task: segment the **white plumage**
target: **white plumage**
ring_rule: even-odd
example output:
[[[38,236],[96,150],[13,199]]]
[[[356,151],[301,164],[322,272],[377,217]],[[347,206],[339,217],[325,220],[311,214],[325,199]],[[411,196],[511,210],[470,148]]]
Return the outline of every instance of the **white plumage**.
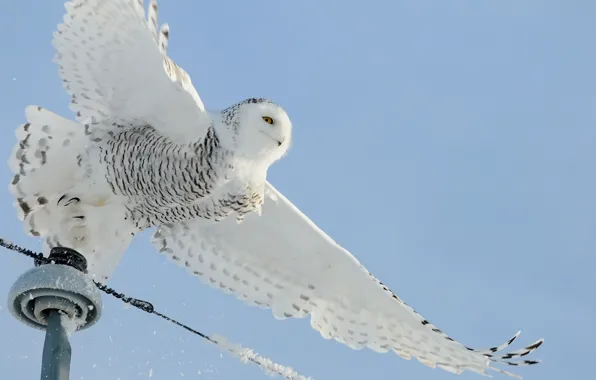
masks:
[[[485,375],[487,368],[513,375],[492,365],[500,362],[514,366],[534,364],[538,361],[520,359],[540,347],[542,339],[522,350],[500,354],[517,336],[500,346],[476,351],[456,342],[420,316],[364,268],[357,259],[331,239],[265,180],[268,167],[287,153],[291,138],[291,123],[283,108],[265,99],[248,99],[220,112],[207,112],[187,73],[167,57],[169,26],[157,27],[157,2],[151,0],[147,20],[140,0],[76,0],[66,4],[67,13],[54,38],[60,74],[71,97],[77,121],[66,120],[40,107],[27,107],[27,122],[16,131],[18,142],[8,163],[15,175],[10,187],[28,233],[45,238],[47,247],[66,244],[87,256],[91,274],[107,280],[137,231],[158,226],[152,240],[157,249],[211,285],[249,303],[271,309],[278,319],[310,316],[311,326],[328,339],[333,338],[355,349],[367,347],[378,352],[393,351],[407,359],[414,357],[430,367],[440,367],[456,374],[468,369]]]

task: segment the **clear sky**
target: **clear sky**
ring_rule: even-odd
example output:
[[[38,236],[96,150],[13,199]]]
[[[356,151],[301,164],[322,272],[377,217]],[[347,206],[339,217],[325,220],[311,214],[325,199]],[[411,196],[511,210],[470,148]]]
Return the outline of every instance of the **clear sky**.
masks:
[[[287,109],[294,124],[294,143],[290,154],[270,170],[269,180],[339,243],[355,254],[371,271],[424,316],[464,344],[481,348],[501,343],[522,328],[522,344],[544,337],[547,343],[534,355],[545,363],[519,371],[527,380],[589,379],[596,328],[595,280],[596,254],[596,2],[589,0],[451,0],[287,1],[269,0],[235,1],[161,0],[161,20],[171,23],[170,56],[189,72],[207,108],[219,109],[250,96],[270,97]],[[276,321],[268,311],[250,307],[205,285],[155,252],[146,232],[137,237],[110,283],[117,289],[153,302],[156,307],[207,333],[219,333],[318,379],[454,379],[452,374],[392,355],[352,350],[336,342],[323,340],[306,320]],[[266,379],[260,369],[244,364],[182,330],[104,296],[104,317],[97,326],[71,337],[74,351],[71,379],[106,380],[145,379],[152,369],[152,379]],[[35,103],[72,118],[52,56],[51,35],[63,12],[62,1],[10,0],[2,4],[0,79],[0,150],[7,159],[15,142],[13,131],[24,120],[24,106]],[[6,310],[4,296],[15,279],[33,263],[4,250],[0,254],[0,373],[2,378],[37,379],[44,334],[17,323]],[[37,250],[40,241],[27,237],[16,217],[7,189],[0,192],[0,235]],[[0,176],[7,185],[11,178],[7,166],[1,165]],[[468,372],[461,380],[482,378]]]

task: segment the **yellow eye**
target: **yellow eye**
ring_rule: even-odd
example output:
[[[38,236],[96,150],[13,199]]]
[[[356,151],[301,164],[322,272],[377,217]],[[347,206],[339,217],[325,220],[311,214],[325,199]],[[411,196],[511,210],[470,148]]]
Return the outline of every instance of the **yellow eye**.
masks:
[[[274,121],[271,117],[265,116],[263,116],[262,119],[267,123],[272,125],[274,122]]]

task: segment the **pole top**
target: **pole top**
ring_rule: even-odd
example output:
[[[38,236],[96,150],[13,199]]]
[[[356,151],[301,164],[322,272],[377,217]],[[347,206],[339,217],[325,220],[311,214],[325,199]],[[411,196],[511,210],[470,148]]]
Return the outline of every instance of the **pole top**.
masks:
[[[9,293],[8,300],[8,307],[14,317],[26,325],[39,329],[45,330],[48,323],[48,317],[51,310],[57,310],[67,315],[74,323],[77,330],[83,330],[96,323],[101,314],[102,306],[101,295],[92,279],[85,274],[87,265],[85,257],[76,251],[66,247],[57,247],[52,249],[49,258],[53,262],[49,264],[43,264],[37,260],[35,267],[27,271],[16,280]]]

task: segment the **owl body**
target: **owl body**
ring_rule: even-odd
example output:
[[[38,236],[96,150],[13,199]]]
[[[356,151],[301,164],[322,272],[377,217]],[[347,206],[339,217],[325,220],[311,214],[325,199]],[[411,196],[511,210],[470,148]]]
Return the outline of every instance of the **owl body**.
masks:
[[[101,166],[112,194],[121,199],[131,221],[140,230],[164,223],[172,223],[197,217],[217,221],[235,212],[239,216],[259,205],[249,201],[258,197],[254,194],[263,186],[255,179],[262,177],[253,172],[242,172],[237,169],[236,158],[233,152],[221,146],[214,128],[210,128],[204,138],[196,142],[182,144],[165,137],[149,125],[131,128],[108,136],[99,142],[97,152],[100,160],[95,160]]]
[[[215,223],[229,217],[241,221],[246,214],[259,210],[265,198],[263,194],[267,170],[272,161],[269,149],[252,149],[250,141],[248,150],[228,148],[242,143],[242,129],[247,127],[238,119],[244,108],[267,102],[263,101],[245,101],[211,116],[212,122],[203,137],[194,141],[184,142],[169,136],[151,125],[133,120],[127,123],[105,120],[83,125],[63,118],[43,108],[31,106],[26,109],[27,122],[17,130],[18,143],[9,162],[15,173],[11,187],[27,232],[33,235],[45,237],[46,250],[58,246],[66,246],[77,250],[86,256],[90,273],[104,281],[108,279],[135,234],[151,227],[193,220]],[[265,148],[281,149],[275,139],[265,139]]]

